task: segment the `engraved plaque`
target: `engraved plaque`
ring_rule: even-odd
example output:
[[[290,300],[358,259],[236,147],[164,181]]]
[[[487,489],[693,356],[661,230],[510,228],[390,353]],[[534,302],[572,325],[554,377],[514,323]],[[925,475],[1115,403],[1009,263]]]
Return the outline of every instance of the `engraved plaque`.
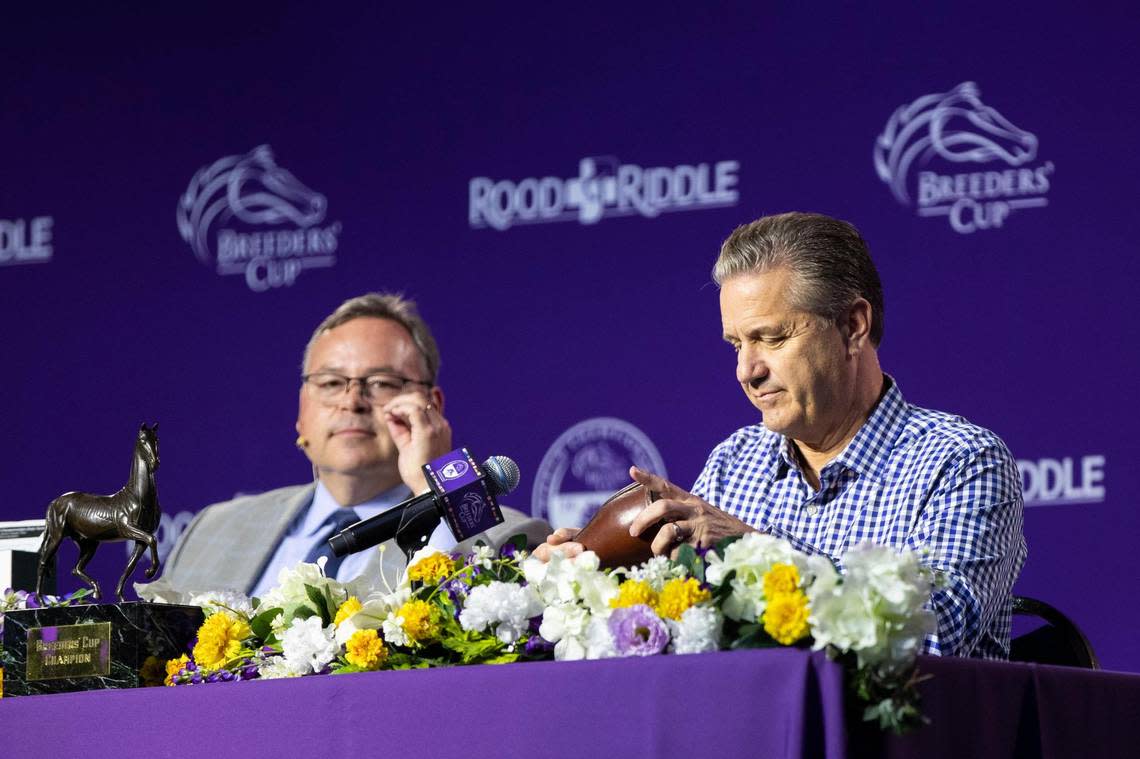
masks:
[[[28,628],[26,671],[27,681],[110,675],[111,622],[38,627]]]

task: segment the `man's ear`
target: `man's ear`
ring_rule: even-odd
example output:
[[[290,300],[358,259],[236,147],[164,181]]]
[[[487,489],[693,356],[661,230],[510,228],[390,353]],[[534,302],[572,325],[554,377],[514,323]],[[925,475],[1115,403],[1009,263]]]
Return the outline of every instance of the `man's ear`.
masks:
[[[853,304],[848,308],[846,315],[842,318],[841,327],[848,353],[853,356],[862,350],[870,339],[870,333],[873,317],[871,304],[865,298],[857,298]]]
[[[444,415],[445,399],[442,389],[437,384],[431,388],[429,395],[431,399],[431,403],[436,407],[442,417]]]

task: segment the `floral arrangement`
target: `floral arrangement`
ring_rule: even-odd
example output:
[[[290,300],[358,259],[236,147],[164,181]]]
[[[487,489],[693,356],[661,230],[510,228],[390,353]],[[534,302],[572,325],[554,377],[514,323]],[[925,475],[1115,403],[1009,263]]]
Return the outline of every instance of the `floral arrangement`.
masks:
[[[166,663],[166,685],[175,685],[468,664],[698,653],[726,649],[792,646],[824,650],[847,665],[854,690],[865,706],[864,717],[899,733],[920,723],[914,661],[935,621],[927,606],[935,578],[913,555],[869,544],[858,545],[842,556],[842,576],[828,559],[799,552],[785,540],[754,533],[727,539],[704,553],[683,545],[676,559],[656,557],[636,567],[602,571],[597,556],[589,551],[570,559],[557,554],[548,564],[526,554],[521,536],[497,552],[482,545],[466,556],[421,549],[395,588],[370,588],[360,580],[345,585],[323,575],[323,564],[303,564],[281,573],[278,586],[258,600],[231,593],[203,594],[177,600],[203,606],[207,616],[190,653]]]

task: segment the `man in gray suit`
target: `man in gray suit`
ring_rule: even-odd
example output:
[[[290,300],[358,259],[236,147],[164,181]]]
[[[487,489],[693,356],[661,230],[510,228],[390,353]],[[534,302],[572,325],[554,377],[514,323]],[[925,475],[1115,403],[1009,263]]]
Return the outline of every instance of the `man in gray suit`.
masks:
[[[345,301],[316,328],[305,350],[297,422],[297,445],[311,461],[316,481],[211,505],[197,515],[168,557],[161,580],[137,587],[141,596],[170,598],[174,593],[229,589],[260,596],[275,585],[280,571],[328,553],[328,536],[357,520],[368,518],[429,489],[421,469],[425,463],[453,449],[450,425],[444,415],[444,395],[437,382],[440,357],[434,338],[412,302],[396,295],[372,293]],[[341,560],[330,557],[325,573],[344,582],[365,574],[371,581],[394,583],[407,561],[393,540]],[[546,522],[504,507],[505,522],[458,545],[444,522],[433,532],[428,544],[441,550],[468,551],[479,541],[496,547],[512,535],[525,534],[532,546],[541,543],[550,530]]]

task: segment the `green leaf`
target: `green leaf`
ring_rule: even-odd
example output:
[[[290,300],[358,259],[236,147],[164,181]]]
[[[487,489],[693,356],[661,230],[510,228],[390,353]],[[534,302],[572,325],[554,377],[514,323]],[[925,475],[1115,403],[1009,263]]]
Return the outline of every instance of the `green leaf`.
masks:
[[[294,620],[301,620],[316,616],[320,613],[308,606],[302,605],[294,612],[293,617]]]
[[[689,575],[695,578],[700,582],[704,582],[704,562],[697,554],[692,545],[686,543],[679,548],[676,562],[685,567]]]
[[[525,551],[528,546],[527,536],[522,533],[513,535],[505,541],[505,544],[512,544],[517,552]]]
[[[250,621],[250,627],[257,639],[264,641],[268,640],[272,634],[272,621],[277,615],[282,613],[282,609],[278,608],[272,608],[263,611],[255,615]]]
[[[313,603],[317,612],[321,617],[323,627],[331,624],[333,617],[333,612],[328,609],[325,596],[318,588],[308,585],[304,585],[306,594]]]
[[[331,674],[345,674],[366,671],[355,665],[349,664],[345,664],[345,665],[337,667],[331,670]]]
[[[481,662],[487,664],[498,664],[513,663],[519,660],[520,656],[519,652],[512,652],[510,653],[505,653],[498,656],[487,659]]]
[[[444,647],[459,656],[461,663],[467,664],[484,661],[502,654],[505,645],[493,636],[472,631],[456,631],[444,637],[441,642]]]
[[[740,626],[734,639],[729,646],[732,649],[748,649],[778,647],[778,643],[765,632],[763,626],[757,623],[748,623]]]

